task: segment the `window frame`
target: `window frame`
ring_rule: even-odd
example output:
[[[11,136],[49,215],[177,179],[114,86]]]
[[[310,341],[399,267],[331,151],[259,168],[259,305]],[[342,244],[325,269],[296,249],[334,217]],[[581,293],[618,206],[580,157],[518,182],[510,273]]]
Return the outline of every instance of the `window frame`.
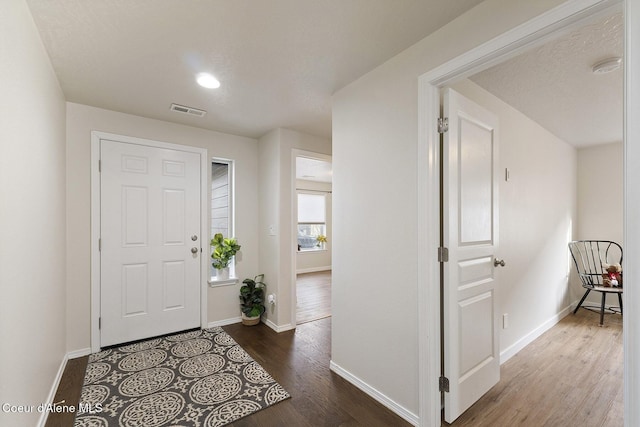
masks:
[[[308,190],[302,189],[298,189],[296,192],[296,204],[297,208],[296,217],[296,240],[298,243],[298,248],[297,253],[314,253],[323,251],[327,251],[327,242],[319,242],[321,246],[309,248],[301,248],[297,237],[298,235],[300,225],[322,225],[324,228],[324,235],[326,238],[328,228],[327,219],[328,215],[327,208],[327,193],[323,191]],[[301,222],[299,221],[300,203],[300,194],[305,195],[309,195],[318,196],[323,198],[324,212],[323,214],[324,218],[324,222],[311,222],[307,221]]]
[[[229,279],[220,279],[216,277],[215,270],[212,265],[211,254],[212,253],[210,243],[214,236],[213,225],[213,181],[213,164],[223,164],[227,166],[228,191],[227,192],[228,206],[227,226],[228,234],[223,237],[235,237],[235,160],[218,157],[213,157],[210,159],[209,180],[209,193],[210,197],[209,202],[209,234],[208,238],[209,248],[209,255],[208,282],[211,287],[230,285],[237,283],[236,261],[235,256],[229,266]]]

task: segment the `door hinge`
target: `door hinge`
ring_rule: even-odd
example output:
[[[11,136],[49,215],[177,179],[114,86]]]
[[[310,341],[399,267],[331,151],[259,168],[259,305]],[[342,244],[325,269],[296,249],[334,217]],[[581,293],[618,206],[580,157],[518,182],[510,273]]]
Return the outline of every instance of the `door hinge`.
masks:
[[[443,376],[442,376],[440,377],[439,378],[439,391],[442,392],[449,392],[449,379]]]
[[[98,321],[99,324],[98,326],[100,330],[101,328],[101,317],[99,317],[99,323]]]
[[[438,133],[442,134],[448,131],[449,126],[448,122],[448,118],[444,117],[445,118],[440,117],[442,118],[438,118],[437,123]]]
[[[98,169],[100,173],[101,171],[101,160],[98,160]]]
[[[98,241],[98,248],[100,252],[101,250],[101,238],[99,238]]]
[[[444,247],[439,247],[438,250],[438,262],[448,262],[449,260],[448,248]]]

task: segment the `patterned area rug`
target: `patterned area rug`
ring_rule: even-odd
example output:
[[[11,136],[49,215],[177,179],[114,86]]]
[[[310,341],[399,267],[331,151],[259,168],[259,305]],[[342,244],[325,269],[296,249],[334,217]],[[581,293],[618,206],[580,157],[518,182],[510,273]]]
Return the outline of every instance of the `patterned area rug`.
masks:
[[[226,333],[219,327],[194,331],[150,340],[103,351],[90,356],[84,380],[79,408],[74,427],[90,427],[118,426],[127,427],[190,426],[206,427],[222,426],[288,398],[289,394]]]

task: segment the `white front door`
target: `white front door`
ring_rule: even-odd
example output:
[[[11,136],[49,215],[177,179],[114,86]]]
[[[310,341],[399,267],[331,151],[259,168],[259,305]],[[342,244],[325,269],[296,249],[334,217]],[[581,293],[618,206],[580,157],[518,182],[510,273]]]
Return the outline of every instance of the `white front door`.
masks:
[[[100,144],[101,172],[100,177],[100,237],[101,241],[100,262],[100,343],[102,347],[174,332],[200,326],[200,220],[200,154],[191,152],[101,139]]]
[[[445,392],[445,421],[452,422],[500,380],[498,328],[496,302],[495,256],[498,250],[498,217],[497,170],[498,137],[496,116],[452,90],[448,89],[444,95],[444,115],[449,119],[449,131],[444,133],[443,156],[443,243],[449,250],[449,260],[444,265],[444,322],[444,375],[449,381],[449,392]]]

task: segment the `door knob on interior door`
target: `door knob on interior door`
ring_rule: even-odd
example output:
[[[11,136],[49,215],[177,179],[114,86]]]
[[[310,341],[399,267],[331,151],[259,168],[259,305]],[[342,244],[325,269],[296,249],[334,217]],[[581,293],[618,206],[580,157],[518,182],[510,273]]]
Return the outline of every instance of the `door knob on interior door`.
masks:
[[[198,252],[198,248],[196,247],[192,247],[191,249],[191,253],[193,254],[197,254]]]
[[[497,258],[495,258],[494,261],[494,266],[497,267],[499,266],[504,267],[506,265],[505,261]]]

